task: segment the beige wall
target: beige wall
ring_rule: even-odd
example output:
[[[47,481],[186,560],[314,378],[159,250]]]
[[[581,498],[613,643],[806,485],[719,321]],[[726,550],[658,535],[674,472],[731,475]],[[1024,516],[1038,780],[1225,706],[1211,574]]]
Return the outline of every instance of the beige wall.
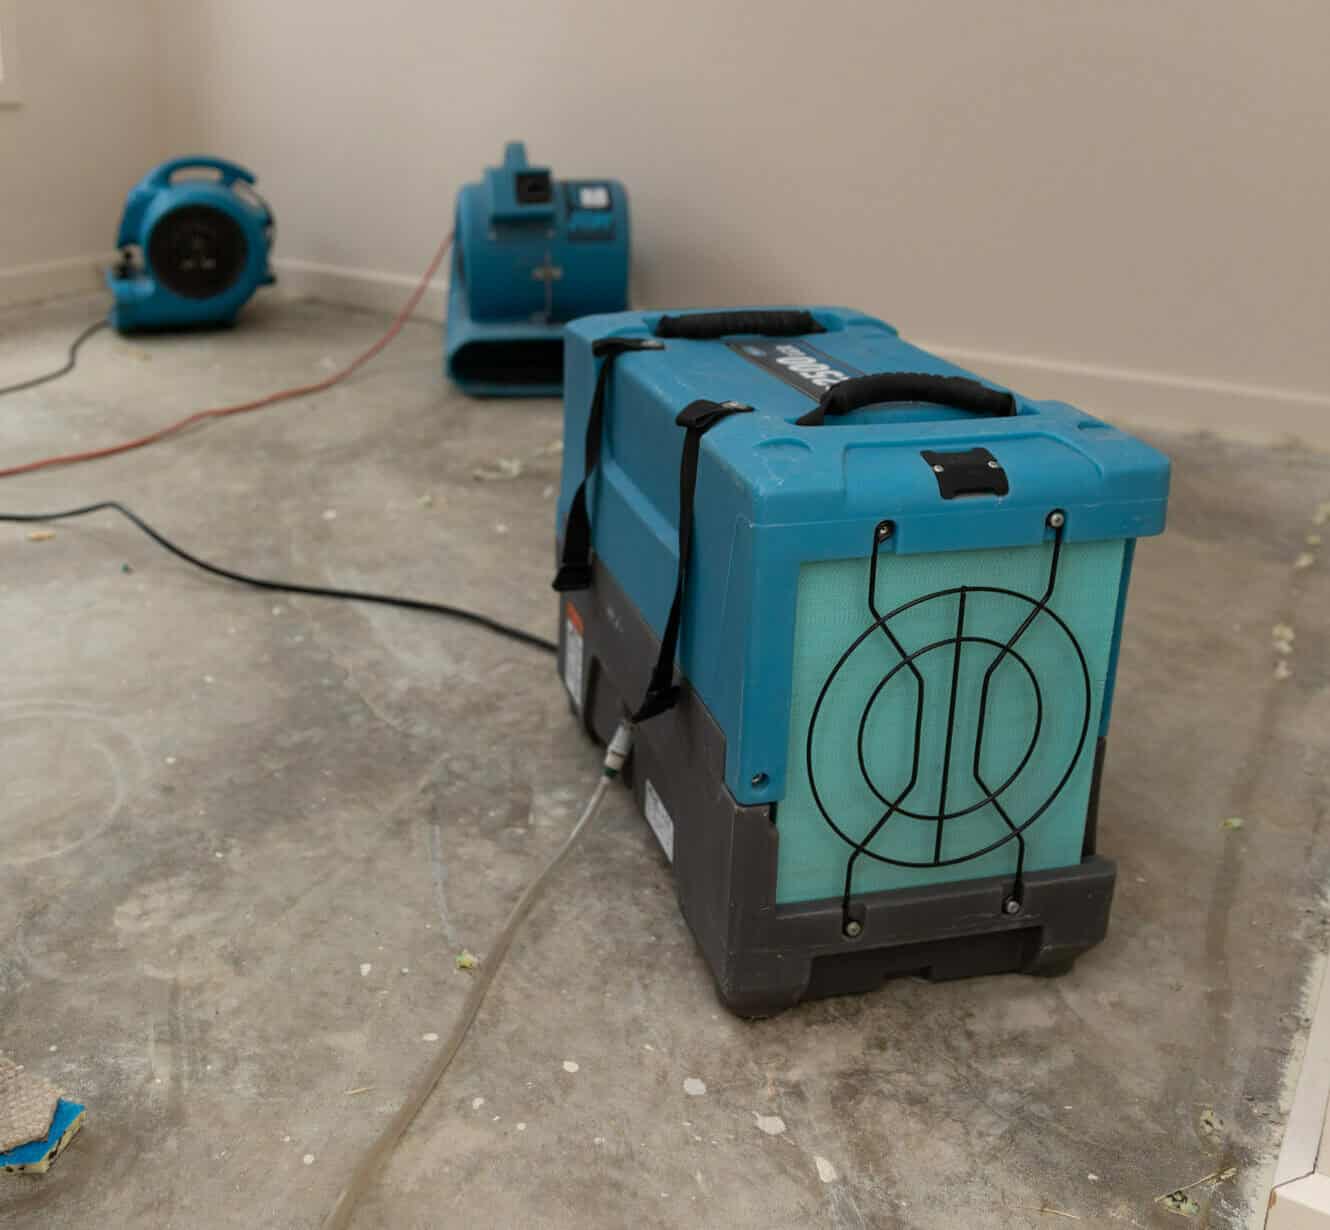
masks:
[[[21,104],[0,107],[0,303],[96,285],[95,264],[110,257],[125,193],[162,149],[157,94],[157,20],[150,0],[22,0],[10,6],[15,12],[14,48],[21,63]]]
[[[1330,253],[1325,221],[1330,185],[1330,5],[1319,0],[1103,0],[761,0],[680,0],[654,5],[608,0],[374,0],[154,0],[159,55],[144,56],[142,5],[25,0],[50,42],[64,25],[50,11],[77,9],[101,31],[70,30],[78,68],[42,85],[53,126],[75,155],[25,191],[26,206],[70,215],[58,226],[43,219],[17,257],[11,227],[0,225],[0,262],[63,254],[57,235],[89,243],[112,227],[129,174],[111,153],[152,102],[141,83],[156,73],[167,149],[207,149],[252,165],[278,213],[286,284],[387,303],[421,270],[448,220],[455,191],[516,136],[560,174],[617,174],[634,194],[636,300],[653,305],[841,301],[886,315],[907,333],[1035,393],[1060,394],[1112,414],[1315,431],[1330,417]],[[54,201],[47,182],[76,188]]]

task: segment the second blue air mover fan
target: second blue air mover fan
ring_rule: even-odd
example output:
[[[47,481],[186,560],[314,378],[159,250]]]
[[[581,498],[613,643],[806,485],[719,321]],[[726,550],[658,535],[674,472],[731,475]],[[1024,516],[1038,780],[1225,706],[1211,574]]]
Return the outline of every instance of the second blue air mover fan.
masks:
[[[606,178],[555,180],[549,168],[528,164],[522,142],[507,145],[502,165],[487,169],[482,180],[462,187],[456,205],[453,260],[445,343],[445,373],[465,392],[480,396],[559,395],[563,377],[563,326],[582,315],[622,310],[628,304],[629,222],[627,195],[622,183]]]

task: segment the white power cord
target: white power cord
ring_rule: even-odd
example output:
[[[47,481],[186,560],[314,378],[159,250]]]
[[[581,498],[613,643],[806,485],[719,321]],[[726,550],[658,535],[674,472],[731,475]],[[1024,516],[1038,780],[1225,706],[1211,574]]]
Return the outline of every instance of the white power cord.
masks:
[[[634,729],[630,721],[620,723],[607,749],[600,778],[583,811],[561,847],[526,888],[509,915],[492,949],[487,955],[450,1034],[435,1059],[412,1088],[402,1105],[360,1160],[323,1223],[323,1230],[346,1230],[357,1205],[391,1157],[401,1139],[455,1059],[520,928],[548,884],[595,817],[611,785],[618,776],[631,749]]]

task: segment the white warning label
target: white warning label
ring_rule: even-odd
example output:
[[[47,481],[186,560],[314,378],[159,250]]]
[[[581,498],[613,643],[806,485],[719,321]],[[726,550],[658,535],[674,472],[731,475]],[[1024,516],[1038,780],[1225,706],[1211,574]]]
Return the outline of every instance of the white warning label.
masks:
[[[674,858],[674,823],[669,813],[650,780],[646,780],[644,792],[644,807],[646,818],[657,838],[668,860],[672,863]]]

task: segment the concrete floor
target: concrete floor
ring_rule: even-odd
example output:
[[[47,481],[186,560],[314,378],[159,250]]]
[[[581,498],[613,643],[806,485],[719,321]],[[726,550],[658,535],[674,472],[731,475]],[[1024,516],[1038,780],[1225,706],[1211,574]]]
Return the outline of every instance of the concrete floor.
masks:
[[[651,834],[619,791],[517,946],[470,1041],[357,1218],[363,1227],[1059,1227],[1073,1214],[1086,1226],[1184,1226],[1153,1198],[1231,1164],[1237,1177],[1197,1188],[1194,1226],[1241,1227],[1262,1203],[1305,1020],[1302,987],[1326,943],[1329,556],[1294,570],[1317,501],[1330,499],[1330,458],[1194,436],[1160,441],[1177,461],[1170,533],[1139,550],[1101,816],[1101,849],[1121,861],[1112,935],[1067,978],[894,983],[870,996],[815,1003],[763,1024],[742,1023],[719,1009]],[[32,543],[20,527],[0,526],[4,683],[0,722],[0,1048],[89,1104],[89,1125],[49,1177],[0,1180],[0,1225],[313,1227],[456,1013],[469,983],[453,958],[464,947],[482,955],[517,893],[558,844],[593,781],[599,756],[575,728],[548,658],[452,622],[373,608],[259,594],[194,572],[108,514]],[[555,403],[467,402],[441,383],[438,329],[420,324],[351,383],[319,398],[227,422],[123,459],[0,483],[0,508],[32,511],[114,496],[205,557],[263,573],[446,598],[549,632],[554,457],[536,455],[560,433]],[[381,317],[268,298],[226,335],[90,342],[74,377],[0,402],[0,457],[18,460],[135,434],[192,409],[319,376],[378,335]],[[46,366],[99,304],[79,299],[0,315],[0,384]],[[498,454],[535,457],[515,481],[475,482],[472,471]],[[1294,625],[1293,678],[1275,682],[1271,626]],[[754,1114],[781,1116],[783,1135],[761,1132]]]

